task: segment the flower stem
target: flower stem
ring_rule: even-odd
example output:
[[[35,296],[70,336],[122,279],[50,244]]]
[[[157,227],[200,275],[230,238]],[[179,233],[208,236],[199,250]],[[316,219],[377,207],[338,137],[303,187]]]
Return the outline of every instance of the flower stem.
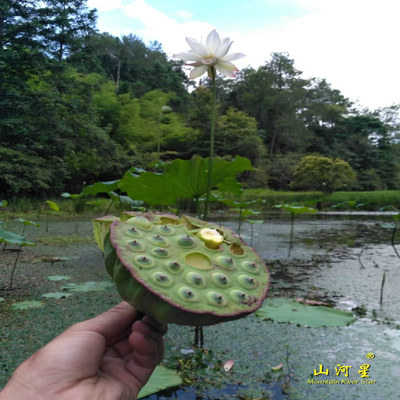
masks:
[[[208,168],[207,185],[207,189],[204,210],[203,219],[207,221],[209,211],[210,195],[212,187],[212,172],[214,152],[214,147],[215,125],[216,103],[216,83],[215,85],[216,71],[214,66],[211,70],[212,97],[211,100],[211,119],[210,142],[209,161]]]

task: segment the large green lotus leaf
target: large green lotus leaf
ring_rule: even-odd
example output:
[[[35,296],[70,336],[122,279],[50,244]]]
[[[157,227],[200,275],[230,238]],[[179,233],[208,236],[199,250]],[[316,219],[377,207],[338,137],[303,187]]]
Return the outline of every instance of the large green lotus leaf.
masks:
[[[35,243],[30,242],[26,240],[24,236],[2,229],[0,229],[0,242],[4,242],[8,244],[13,244],[23,246],[35,246]]]
[[[263,306],[256,311],[256,316],[264,320],[273,320],[277,322],[288,323],[292,323],[313,328],[318,327],[335,327],[346,326],[355,321],[355,318],[352,313],[323,306],[311,306],[303,304],[289,298],[270,298],[265,301]]]
[[[120,189],[128,194],[128,196],[135,199],[144,201],[150,205],[171,205],[181,198],[186,199],[197,198],[205,194],[207,190],[207,186],[208,158],[203,159],[197,155],[190,160],[185,160],[177,159],[166,165],[163,173],[144,172],[139,175],[127,171],[120,182]],[[215,188],[225,180],[235,177],[240,173],[244,171],[253,169],[249,160],[246,158],[237,156],[233,161],[228,161],[221,159],[214,159],[211,181],[212,188]],[[234,190],[238,189],[234,186]]]
[[[119,180],[113,180],[115,181],[99,182],[95,183],[91,185],[86,186],[81,193],[85,196],[92,195],[96,195],[99,193],[107,193],[118,189],[118,186]]]
[[[223,181],[216,185],[216,186],[220,192],[225,193],[225,192],[229,192],[233,194],[238,197],[242,195],[243,191],[243,189],[241,183],[236,180],[234,176],[224,179]]]
[[[146,385],[142,388],[138,395],[138,399],[145,397],[158,392],[162,390],[180,385],[182,382],[182,380],[176,371],[167,368],[162,366],[157,366],[154,371]]]

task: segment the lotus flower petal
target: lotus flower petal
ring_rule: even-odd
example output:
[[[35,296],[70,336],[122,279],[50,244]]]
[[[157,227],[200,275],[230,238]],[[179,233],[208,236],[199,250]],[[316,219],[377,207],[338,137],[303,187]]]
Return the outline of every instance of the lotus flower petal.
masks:
[[[225,61],[227,60],[220,59],[217,64],[217,66],[218,66],[225,69],[232,71],[236,71],[238,70],[236,66],[232,63],[229,61]]]
[[[243,53],[230,53],[232,54],[228,54],[223,57],[223,60],[227,61],[231,61],[245,57],[245,54]]]
[[[208,70],[208,66],[206,65],[200,65],[202,66],[197,66],[191,70],[190,74],[190,78],[193,79],[194,79],[201,76],[202,75]]]
[[[207,48],[210,54],[214,54],[217,52],[216,51],[221,44],[221,40],[219,35],[217,31],[216,30],[212,30],[208,36],[207,35],[206,44]]]
[[[206,65],[215,65],[215,64],[217,60],[215,57],[211,57],[213,58],[206,58],[201,60],[202,63]]]
[[[215,53],[215,56],[219,58],[224,57],[228,52],[233,42],[228,38],[224,38],[220,46],[218,48]]]
[[[195,39],[190,38],[186,38],[187,41],[193,52],[198,55],[202,57],[207,57],[209,54],[207,47],[202,43]]]
[[[228,53],[233,42],[228,38],[221,39],[217,31],[213,30],[207,36],[205,44],[193,38],[186,38],[191,50],[174,55],[175,58],[179,58],[185,61],[195,62],[187,65],[194,67],[190,74],[190,78],[194,79],[207,72],[208,72],[209,77],[215,77],[215,70],[216,70],[226,77],[235,77],[235,72],[239,70],[230,61],[244,57],[244,53],[233,53],[229,55]]]
[[[223,75],[230,78],[234,78],[236,75],[236,70],[233,71],[222,67],[218,65],[216,65],[216,67],[217,71],[221,73]]]
[[[173,57],[175,58],[179,58],[185,61],[201,61],[202,57],[192,52],[180,52],[182,53],[174,54]]]
[[[225,372],[229,371],[234,365],[234,361],[233,359],[229,359],[231,360],[226,361],[223,366]]]

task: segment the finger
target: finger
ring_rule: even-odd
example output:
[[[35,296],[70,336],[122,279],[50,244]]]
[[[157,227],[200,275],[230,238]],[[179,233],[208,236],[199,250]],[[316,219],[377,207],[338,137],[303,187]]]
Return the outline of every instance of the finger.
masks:
[[[118,356],[123,358],[132,352],[132,348],[130,344],[129,340],[122,340],[115,343],[109,348],[107,356],[114,357],[118,357]],[[147,316],[143,317],[142,321],[149,325],[151,329],[148,333],[153,331],[157,333],[156,337],[154,338],[159,341],[158,334],[164,335],[168,330],[168,326],[160,323],[151,317]],[[128,334],[123,338],[127,338],[133,332],[130,330]],[[133,325],[136,326],[136,321]],[[135,329],[134,327],[131,328]]]
[[[157,331],[161,333],[163,336],[168,330],[168,326],[160,323],[158,321],[151,317],[147,315],[145,315],[142,320],[145,322]]]
[[[159,330],[154,328],[154,326],[150,324],[148,319],[147,318],[134,322],[132,333],[129,338],[129,343],[131,344],[133,351],[132,359],[139,364],[145,367],[152,367],[158,364],[162,360],[164,348],[164,344],[162,336],[164,334]],[[161,326],[157,327],[161,329]]]
[[[124,362],[117,356],[115,346],[107,351],[103,359],[101,367],[102,371],[107,374],[115,377],[126,384],[135,395],[136,395],[148,380],[153,372],[155,367],[162,360],[164,347],[161,331],[165,332],[166,328],[148,317],[144,317],[143,320],[136,321],[133,325],[131,334],[129,337],[129,342],[131,350],[131,354],[130,359]]]
[[[106,344],[109,345],[124,337],[128,336],[131,330],[131,326],[137,316],[137,310],[126,302],[121,302],[121,303],[100,315],[92,319],[79,323],[71,328],[87,331],[91,331],[102,335],[106,340]]]

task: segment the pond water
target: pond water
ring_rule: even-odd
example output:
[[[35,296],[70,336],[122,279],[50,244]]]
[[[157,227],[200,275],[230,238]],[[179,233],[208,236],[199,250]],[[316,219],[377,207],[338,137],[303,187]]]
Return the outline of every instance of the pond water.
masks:
[[[337,328],[311,328],[260,320],[252,315],[244,319],[205,328],[205,347],[212,352],[213,358],[223,361],[234,358],[235,364],[229,376],[222,377],[217,373],[197,389],[188,386],[174,392],[150,396],[149,400],[173,399],[192,400],[219,399],[346,399],[358,399],[375,400],[400,399],[400,260],[391,243],[393,229],[388,226],[391,217],[386,215],[363,216],[347,215],[337,216],[326,215],[296,218],[292,227],[289,219],[267,218],[263,224],[242,224],[241,236],[255,247],[259,254],[266,259],[271,271],[272,281],[270,296],[289,296],[295,298],[316,299],[333,304],[336,309],[353,310],[358,319],[349,326]],[[194,334],[185,327],[171,326],[167,340],[167,359],[183,349],[189,347]],[[224,220],[223,225],[236,229],[238,223]],[[282,363],[283,370],[277,374],[270,369]]]
[[[245,241],[252,244],[269,265],[272,283],[269,296],[314,299],[330,303],[336,308],[353,311],[358,317],[350,326],[333,328],[309,328],[295,325],[261,320],[252,314],[243,319],[204,328],[205,351],[193,351],[194,332],[190,327],[171,325],[166,336],[165,364],[179,367],[186,372],[186,382],[177,390],[166,391],[148,397],[148,400],[193,400],[226,399],[257,400],[263,399],[280,400],[308,399],[312,400],[339,399],[387,400],[400,399],[400,260],[395,250],[400,251],[400,234],[394,238],[399,242],[398,249],[392,247],[391,215],[317,215],[296,217],[292,227],[289,217],[266,216],[262,224],[242,223],[241,234]],[[50,229],[56,239],[58,234],[68,235],[78,229],[74,221],[66,223],[50,222]],[[93,244],[87,244],[87,261],[103,270],[101,256]],[[79,235],[92,236],[91,223],[86,221],[79,226]],[[222,363],[234,359],[234,367],[229,372],[223,372]],[[237,230],[237,221],[222,221],[224,225]],[[34,234],[36,230],[28,228],[27,238]],[[271,369],[281,364],[283,368],[276,372]]]

